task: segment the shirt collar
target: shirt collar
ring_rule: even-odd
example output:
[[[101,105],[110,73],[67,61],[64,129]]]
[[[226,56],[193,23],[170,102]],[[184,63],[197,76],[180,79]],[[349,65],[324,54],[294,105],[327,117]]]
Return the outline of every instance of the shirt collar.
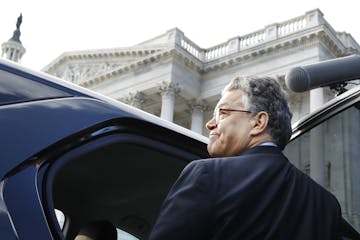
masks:
[[[277,144],[273,143],[275,142],[266,141],[268,142],[263,142],[257,145],[258,146],[267,146],[278,147]]]

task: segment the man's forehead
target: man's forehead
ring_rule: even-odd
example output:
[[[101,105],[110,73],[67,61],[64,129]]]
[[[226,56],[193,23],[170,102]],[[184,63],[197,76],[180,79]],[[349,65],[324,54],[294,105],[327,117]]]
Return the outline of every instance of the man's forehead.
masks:
[[[244,92],[238,89],[234,90],[224,92],[224,93],[218,102],[216,106],[216,108],[221,108],[233,106],[242,106],[243,104],[243,100],[242,95],[243,97]]]

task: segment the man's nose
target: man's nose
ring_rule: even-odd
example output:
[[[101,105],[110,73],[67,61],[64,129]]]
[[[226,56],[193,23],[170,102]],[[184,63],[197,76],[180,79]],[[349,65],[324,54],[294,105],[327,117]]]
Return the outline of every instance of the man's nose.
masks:
[[[212,130],[216,128],[217,126],[216,122],[214,117],[212,118],[206,123],[206,127],[208,130]]]

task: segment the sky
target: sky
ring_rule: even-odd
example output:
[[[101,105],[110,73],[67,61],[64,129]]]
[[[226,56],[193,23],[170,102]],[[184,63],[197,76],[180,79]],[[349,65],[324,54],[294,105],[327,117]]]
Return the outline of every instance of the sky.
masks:
[[[326,0],[301,0],[295,1],[285,0],[160,0],[21,0],[13,0],[0,2],[0,43],[8,41],[12,36],[15,29],[18,16],[22,13],[23,19],[20,29],[21,33],[20,40],[27,51],[22,59],[22,65],[36,70],[40,70],[65,52],[72,51],[110,48],[129,47],[165,33],[166,31],[176,27],[183,31],[185,36],[202,48],[208,48],[224,42],[231,38],[244,35],[262,29],[266,26],[278,22],[282,22],[304,14],[308,11],[319,8],[324,15],[324,17],[336,31],[350,33],[360,44],[360,29],[359,25],[360,9],[360,4],[359,0],[330,1]]]

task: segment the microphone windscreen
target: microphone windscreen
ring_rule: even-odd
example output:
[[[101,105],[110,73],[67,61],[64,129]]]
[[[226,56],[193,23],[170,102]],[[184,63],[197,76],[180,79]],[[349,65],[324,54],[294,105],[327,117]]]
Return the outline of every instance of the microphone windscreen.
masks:
[[[302,92],[316,88],[334,85],[348,81],[353,80],[360,78],[360,55],[353,55],[350,56],[339,58],[323,61],[317,63],[296,67],[291,69],[286,73],[285,80],[286,84],[292,91],[297,92]]]
[[[295,92],[301,92],[306,91],[309,87],[309,77],[306,71],[301,67],[297,67],[293,68],[287,73],[285,78],[286,84],[288,87],[290,89]]]

